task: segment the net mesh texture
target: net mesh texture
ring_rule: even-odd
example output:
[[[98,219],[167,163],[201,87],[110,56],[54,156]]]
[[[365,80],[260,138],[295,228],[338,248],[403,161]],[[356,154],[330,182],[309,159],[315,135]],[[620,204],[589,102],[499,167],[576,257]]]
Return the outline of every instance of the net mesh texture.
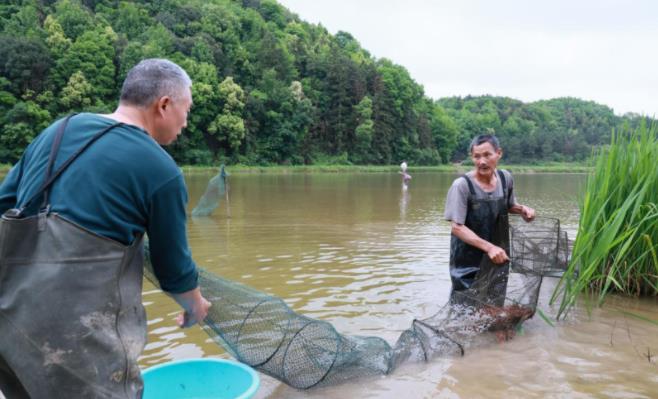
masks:
[[[494,241],[510,243],[510,261],[508,266],[493,265],[485,255],[480,267],[480,271],[473,286],[465,291],[453,292],[450,301],[431,317],[415,319],[393,345],[376,336],[360,336],[341,334],[328,322],[307,317],[292,310],[283,300],[221,277],[200,268],[199,284],[204,295],[212,304],[203,328],[216,343],[220,345],[236,359],[295,388],[302,389],[336,384],[349,379],[388,374],[406,361],[428,361],[435,357],[463,356],[468,350],[491,341],[511,338],[523,322],[534,316],[543,276],[559,276],[566,268],[570,252],[566,232],[561,230],[559,219],[539,218],[527,224],[518,217],[511,217],[500,222],[509,224],[509,229],[497,229],[506,236],[496,237]],[[196,216],[210,215],[225,194],[226,174],[221,172],[212,179],[198,206],[191,213]],[[147,255],[146,277],[157,286]]]

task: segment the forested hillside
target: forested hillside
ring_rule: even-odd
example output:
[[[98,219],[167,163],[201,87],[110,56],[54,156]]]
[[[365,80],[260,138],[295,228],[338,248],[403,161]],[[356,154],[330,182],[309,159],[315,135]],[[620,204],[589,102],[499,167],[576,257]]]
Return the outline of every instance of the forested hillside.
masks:
[[[612,130],[626,124],[633,126],[637,125],[643,117],[636,115],[615,116],[611,108],[594,102],[570,98],[562,98],[526,103],[504,97],[481,96],[461,98],[442,98],[438,102],[458,126],[458,144],[451,156],[457,160],[465,158],[469,143],[472,137],[481,133],[492,133],[499,137],[504,147],[506,160],[512,162],[555,161],[578,161],[590,156],[592,147],[609,143]]]
[[[575,99],[558,99],[526,104],[507,98],[485,97],[449,98],[436,101],[427,97],[405,68],[369,54],[348,32],[331,35],[324,27],[307,23],[272,0],[175,0],[153,1],[70,0],[48,1],[5,1],[0,7],[0,163],[14,163],[34,136],[55,118],[73,111],[111,112],[116,105],[120,85],[128,69],[142,58],[159,57],[170,58],[185,68],[193,79],[194,105],[186,132],[169,150],[180,164],[208,164],[218,162],[256,164],[348,163],[367,164],[392,164],[405,160],[414,164],[434,164],[464,159],[467,141],[475,134],[489,132],[501,135],[508,160],[577,160],[589,155],[591,146],[606,142],[612,128],[631,118],[618,117],[606,106]]]

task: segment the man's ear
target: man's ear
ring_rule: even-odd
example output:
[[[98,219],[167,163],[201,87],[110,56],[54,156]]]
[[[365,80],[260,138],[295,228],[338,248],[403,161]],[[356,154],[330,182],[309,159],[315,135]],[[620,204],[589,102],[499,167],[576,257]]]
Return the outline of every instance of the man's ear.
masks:
[[[171,98],[168,96],[163,96],[158,99],[157,104],[157,110],[158,114],[163,114],[167,109],[167,108],[171,106]]]

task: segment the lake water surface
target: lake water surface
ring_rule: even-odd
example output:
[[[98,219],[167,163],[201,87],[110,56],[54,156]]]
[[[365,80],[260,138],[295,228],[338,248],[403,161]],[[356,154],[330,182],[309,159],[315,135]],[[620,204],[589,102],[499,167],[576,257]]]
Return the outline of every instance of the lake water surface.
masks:
[[[449,246],[449,225],[442,217],[446,193],[456,174],[416,173],[407,190],[402,190],[399,175],[380,173],[352,173],[346,174],[232,174],[228,201],[223,201],[211,217],[190,219],[188,232],[193,255],[198,265],[222,276],[283,298],[296,312],[331,322],[340,333],[381,336],[392,343],[415,317],[429,317],[447,302],[450,285],[448,270]],[[590,318],[581,308],[553,328],[537,316],[524,324],[524,332],[513,340],[468,352],[465,356],[402,366],[389,376],[366,379],[309,391],[297,391],[263,375],[258,398],[488,398],[492,397],[613,398],[658,398],[658,328],[622,313],[628,311],[658,320],[658,301],[612,298],[606,307],[594,310]],[[205,356],[229,357],[197,327],[185,330],[175,327],[176,304],[148,285],[143,296],[149,318],[149,343],[140,362],[145,367],[176,359]],[[572,239],[577,229],[578,215],[577,197],[586,176],[575,174],[520,174],[515,176],[517,200],[535,208],[539,215],[559,218]],[[210,174],[187,175],[191,209],[205,189]],[[547,303],[556,280],[546,279],[539,306],[547,315],[556,313]]]
[[[448,273],[449,225],[442,218],[445,196],[455,174],[415,173],[407,190],[402,190],[399,174],[353,173],[347,174],[236,174],[230,177],[229,196],[210,217],[189,219],[188,234],[194,258],[199,265],[224,277],[280,297],[297,312],[332,323],[339,332],[352,335],[377,335],[393,343],[414,318],[431,316],[447,301],[450,285]],[[262,374],[259,398],[658,398],[658,327],[633,317],[628,312],[658,321],[658,299],[613,298],[590,315],[581,307],[553,327],[537,317],[526,322],[522,333],[510,341],[472,350],[460,358],[448,358],[400,366],[392,375],[358,380],[340,385],[300,392]],[[172,301],[147,283],[142,297],[148,314],[149,342],[139,362],[144,368],[169,361],[194,357],[230,357],[198,327],[182,330],[176,327],[174,319],[180,310]],[[577,174],[517,174],[515,192],[519,201],[535,208],[540,216],[557,217],[573,239],[579,218],[577,200],[586,176]],[[211,174],[197,173],[187,176],[191,209],[204,191]],[[538,308],[552,316],[556,310],[548,304],[556,279],[545,279]]]

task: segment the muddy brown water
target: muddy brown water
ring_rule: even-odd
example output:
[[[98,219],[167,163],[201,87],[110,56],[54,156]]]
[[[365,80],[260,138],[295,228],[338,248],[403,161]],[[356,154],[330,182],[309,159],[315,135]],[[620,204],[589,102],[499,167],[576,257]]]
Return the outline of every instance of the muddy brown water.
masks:
[[[282,298],[297,312],[331,322],[340,333],[379,336],[393,342],[415,317],[430,316],[447,301],[450,286],[447,267],[449,254],[449,226],[442,218],[445,195],[456,174],[416,173],[406,191],[402,189],[399,174],[353,173],[348,174],[237,174],[230,177],[229,202],[223,201],[212,217],[190,220],[189,237],[195,259],[200,266],[231,279]],[[508,342],[472,351],[462,358],[437,359],[429,363],[403,365],[390,376],[364,379],[309,391],[298,391],[263,375],[257,398],[489,398],[493,397],[616,398],[658,398],[658,327],[622,313],[631,312],[658,320],[658,301],[614,298],[603,309],[595,309],[589,317],[585,309],[578,309],[553,328],[537,316],[524,324],[523,334]],[[173,326],[177,306],[157,292],[150,289],[143,295],[149,317],[149,343],[140,362],[145,367],[177,359],[201,356],[229,357],[198,328],[183,331]],[[536,208],[539,215],[558,217],[572,238],[576,234],[578,218],[577,198],[586,176],[577,174],[520,174],[515,176],[518,201]],[[202,193],[210,174],[187,175],[191,207]],[[556,313],[548,303],[555,279],[546,279],[539,307],[548,315]]]
[[[225,277],[280,297],[297,312],[331,322],[340,333],[381,336],[392,343],[415,317],[426,317],[437,311],[447,301],[450,285],[448,273],[449,227],[442,217],[446,192],[456,175],[441,173],[411,173],[413,177],[406,191],[402,189],[399,175],[391,173],[301,174],[235,174],[230,177],[229,196],[210,217],[189,220],[188,234],[196,264]],[[581,307],[553,327],[537,316],[524,324],[523,332],[511,341],[469,351],[464,357],[437,359],[429,363],[405,364],[389,376],[369,378],[309,391],[298,391],[261,374],[261,386],[256,398],[596,398],[658,398],[658,327],[627,315],[626,311],[658,320],[658,300],[611,298],[605,307],[593,310],[591,316]],[[144,368],[173,360],[204,356],[229,358],[199,327],[181,330],[173,322],[179,308],[170,300],[147,283],[143,297],[148,316],[149,342],[139,362]],[[578,174],[517,174],[515,192],[519,201],[535,208],[539,215],[558,217],[572,238],[576,234],[578,218],[577,197],[586,176]],[[186,176],[190,195],[190,210],[203,192],[211,173],[197,173]],[[545,280],[539,306],[548,316],[556,312],[548,303],[556,279]]]

